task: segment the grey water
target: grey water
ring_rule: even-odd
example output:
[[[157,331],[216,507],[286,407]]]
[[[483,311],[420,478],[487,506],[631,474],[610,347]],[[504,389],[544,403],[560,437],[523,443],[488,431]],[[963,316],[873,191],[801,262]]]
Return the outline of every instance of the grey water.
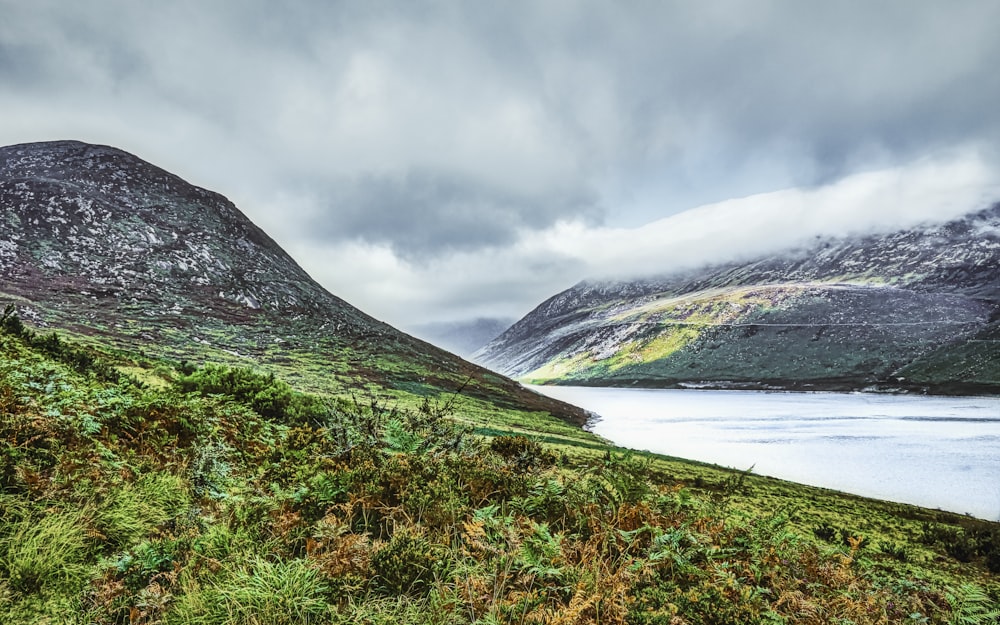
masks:
[[[1000,397],[939,397],[853,393],[823,393],[639,389],[532,386],[533,390],[579,406],[600,416],[591,427],[592,431],[620,446],[743,469],[752,468],[755,473],[864,496],[945,510],[1000,521]]]

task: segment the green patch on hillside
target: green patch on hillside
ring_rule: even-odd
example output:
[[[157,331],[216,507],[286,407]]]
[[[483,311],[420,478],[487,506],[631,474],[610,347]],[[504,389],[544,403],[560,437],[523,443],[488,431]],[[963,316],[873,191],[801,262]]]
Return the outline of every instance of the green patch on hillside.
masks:
[[[11,301],[28,310],[35,319],[100,352],[118,354],[125,367],[137,367],[152,372],[161,363],[179,362],[196,366],[209,363],[256,368],[276,376],[302,391],[322,396],[380,393],[411,407],[428,400],[445,401],[461,388],[461,395],[471,411],[489,421],[508,413],[547,413],[554,419],[582,426],[587,418],[583,411],[526,390],[517,383],[385,327],[359,333],[332,323],[318,323],[309,316],[249,319],[235,323],[190,311],[177,314],[149,315],[136,311],[132,320],[117,309],[113,316],[119,319],[114,328],[102,328],[92,310],[76,308],[72,299],[56,307],[25,301],[0,293],[0,303]],[[146,373],[132,368],[131,373],[145,379]],[[160,374],[150,373],[152,384]]]
[[[729,387],[847,390],[872,388],[903,389],[949,393],[995,393],[1000,386],[1000,332],[996,323],[981,330],[985,310],[980,304],[948,296],[915,293],[870,285],[818,283],[711,289],[692,294],[656,299],[617,311],[612,321],[591,318],[564,342],[552,341],[561,350],[522,379],[537,384],[669,387],[693,384]]]
[[[770,311],[778,311],[798,293],[799,289],[783,286],[730,289],[712,289],[688,295],[661,298],[616,314],[607,326],[628,328],[625,333],[612,335],[605,339],[607,345],[578,344],[570,348],[570,355],[562,355],[521,377],[531,384],[558,383],[562,384],[662,380],[684,379],[691,365],[684,360],[698,340],[730,326],[765,317]]]
[[[663,359],[683,348],[698,337],[699,331],[693,326],[674,326],[666,328],[649,339],[629,343],[616,353],[614,362],[608,365],[609,371],[616,371],[623,368],[632,366],[637,363],[646,362]]]

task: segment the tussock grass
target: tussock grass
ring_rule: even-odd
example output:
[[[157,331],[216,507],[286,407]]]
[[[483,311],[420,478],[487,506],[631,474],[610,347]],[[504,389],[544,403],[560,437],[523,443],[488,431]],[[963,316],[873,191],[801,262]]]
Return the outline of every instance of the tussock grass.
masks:
[[[189,503],[186,484],[182,478],[161,472],[141,476],[135,483],[126,483],[114,489],[93,513],[93,523],[97,532],[113,547],[122,548],[146,537],[157,527],[187,510]]]
[[[206,586],[191,586],[181,597],[169,614],[166,622],[179,625],[310,625],[330,622],[331,606],[326,602],[327,587],[316,569],[299,559],[272,562],[257,556],[252,556],[219,573]]]
[[[10,505],[5,497],[4,513],[7,520],[0,535],[0,567],[8,589],[16,596],[39,595],[79,591],[89,572],[88,560],[92,548],[88,541],[87,518],[83,512],[78,510],[27,510],[17,504]]]

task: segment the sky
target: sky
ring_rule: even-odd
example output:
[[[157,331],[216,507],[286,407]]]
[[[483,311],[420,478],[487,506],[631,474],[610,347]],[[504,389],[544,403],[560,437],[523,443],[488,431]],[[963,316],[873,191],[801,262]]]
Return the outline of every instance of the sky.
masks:
[[[505,2],[266,0],[87,0],[0,0],[0,145],[65,138],[114,145],[229,198],[330,291],[403,330],[427,323],[486,317],[518,318],[547,298],[583,279],[627,278],[772,253],[816,237],[884,231],[951,218],[1000,200],[1000,3],[996,0],[901,0],[527,1]]]

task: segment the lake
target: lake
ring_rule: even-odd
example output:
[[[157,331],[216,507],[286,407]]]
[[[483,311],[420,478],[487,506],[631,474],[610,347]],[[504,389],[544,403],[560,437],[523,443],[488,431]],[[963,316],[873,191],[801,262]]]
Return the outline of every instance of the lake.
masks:
[[[985,519],[1000,520],[1000,398],[976,397],[937,397],[877,394],[635,389],[532,386],[534,390],[601,415],[590,429],[620,446],[743,469],[754,467],[752,472],[875,498],[970,514]]]

